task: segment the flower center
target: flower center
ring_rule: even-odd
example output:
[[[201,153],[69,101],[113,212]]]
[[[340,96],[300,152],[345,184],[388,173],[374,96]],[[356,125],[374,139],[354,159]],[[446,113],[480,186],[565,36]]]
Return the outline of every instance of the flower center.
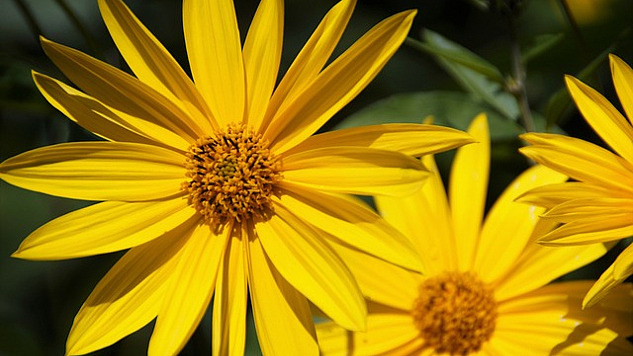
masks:
[[[189,202],[204,218],[208,224],[214,225],[226,223],[231,220],[240,221],[257,216],[264,217],[272,207],[271,198],[275,184],[281,180],[280,161],[268,150],[268,142],[262,139],[261,134],[257,134],[242,124],[230,124],[226,130],[215,132],[212,136],[201,138],[189,148],[185,165],[189,180],[183,183],[183,189],[189,192]]]
[[[453,355],[467,355],[479,351],[484,343],[490,339],[495,329],[497,314],[497,307],[492,290],[488,287],[472,273],[446,272],[435,277],[427,279],[419,286],[419,295],[413,304],[412,314],[415,326],[419,329],[426,348],[433,348],[437,354],[446,353]]]

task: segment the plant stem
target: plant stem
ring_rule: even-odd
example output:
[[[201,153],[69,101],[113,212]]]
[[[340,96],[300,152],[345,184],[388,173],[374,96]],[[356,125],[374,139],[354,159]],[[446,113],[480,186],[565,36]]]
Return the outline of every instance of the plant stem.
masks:
[[[535,131],[535,128],[528,101],[526,86],[526,69],[522,60],[520,47],[518,39],[516,19],[514,14],[509,14],[508,17],[509,21],[510,33],[512,69],[512,76],[511,83],[508,84],[508,89],[515,97],[519,105],[521,122],[527,132]]]

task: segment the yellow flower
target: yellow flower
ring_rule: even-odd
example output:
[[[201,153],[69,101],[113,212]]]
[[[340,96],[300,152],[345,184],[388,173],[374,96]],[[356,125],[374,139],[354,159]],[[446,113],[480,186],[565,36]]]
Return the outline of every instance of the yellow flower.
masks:
[[[67,259],[130,249],[97,285],[77,315],[67,341],[67,354],[85,354],[112,344],[157,318],[147,352],[152,355],[176,355],[193,333],[213,297],[213,355],[243,355],[248,291],[261,347],[266,355],[318,354],[316,337],[308,300],[345,327],[357,330],[365,327],[366,306],[355,280],[340,257],[328,245],[328,241],[344,242],[383,259],[410,268],[420,267],[409,242],[369,209],[344,197],[342,193],[402,195],[418,190],[428,174],[420,162],[408,156],[450,149],[472,141],[467,133],[424,125],[382,125],[312,135],[336,112],[356,96],[380,70],[404,40],[416,11],[404,11],[379,23],[324,69],[350,17],[355,1],[343,0],[330,10],[275,89],[283,36],[283,0],[261,0],[242,48],[233,4],[228,0],[185,0],[183,6],[185,40],[195,85],[166,50],[120,0],[99,0],[102,18],[135,77],[70,48],[42,39],[44,51],[79,90],[39,73],[33,73],[34,81],[47,100],[70,118],[107,141],[68,143],[36,149],[6,160],[0,166],[0,179],[20,187],[67,198],[104,201],[50,221],[27,237],[13,256],[33,260]]]
[[[629,121],[600,94],[571,75],[566,77],[568,90],[585,119],[602,139],[612,148],[615,153],[583,140],[560,135],[531,133],[520,136],[533,146],[521,148],[521,152],[537,162],[569,176],[573,181],[536,189],[521,197],[522,201],[548,208],[543,218],[561,224],[558,228],[542,236],[538,242],[551,246],[581,245],[606,242],[633,236],[633,70],[617,56],[610,55],[611,69],[616,90]],[[584,308],[593,305],[617,285],[633,274],[633,245],[629,245],[602,275],[583,301]]]
[[[486,118],[482,115],[474,120],[468,131],[480,142],[458,149],[451,173],[448,200],[433,158],[428,155],[422,159],[435,172],[420,192],[403,199],[376,197],[376,203],[384,218],[406,235],[417,248],[423,267],[422,274],[391,265],[346,246],[333,245],[335,249],[348,263],[368,301],[368,327],[366,332],[349,332],[331,322],[317,324],[317,332],[323,355],[554,355],[597,355],[606,348],[613,354],[630,354],[633,348],[625,336],[633,334],[633,289],[630,284],[622,285],[605,301],[589,311],[581,311],[581,298],[591,285],[588,280],[545,285],[560,276],[598,258],[607,251],[602,245],[576,246],[565,249],[543,247],[533,242],[534,234],[551,227],[545,222],[536,223],[542,208],[514,202],[516,197],[529,189],[551,183],[564,181],[565,176],[542,166],[536,166],[527,170],[509,185],[483,220],[489,170],[489,136]]]

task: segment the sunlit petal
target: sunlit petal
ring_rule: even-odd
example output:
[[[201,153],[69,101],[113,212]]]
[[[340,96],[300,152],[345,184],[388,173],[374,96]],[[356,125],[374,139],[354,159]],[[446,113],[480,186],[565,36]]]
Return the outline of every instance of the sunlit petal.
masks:
[[[76,316],[67,341],[67,354],[72,355],[85,354],[108,346],[144,326],[157,316],[167,288],[168,283],[178,261],[179,251],[193,231],[193,224],[186,224],[159,239],[132,249],[122,257],[97,285]]]
[[[606,98],[592,88],[575,78],[570,76],[565,77],[568,89],[579,110],[585,119],[607,144],[614,150],[630,162],[633,162],[633,128],[630,124]]]
[[[163,46],[136,17],[121,0],[99,0],[99,6],[103,19],[118,49],[136,76],[142,81],[176,104],[181,106],[191,116],[182,119],[190,118],[192,120],[189,124],[200,128],[201,132],[210,132],[213,126],[218,126],[211,117],[204,101],[190,79],[175,60]]]
[[[281,276],[264,252],[258,239],[251,235],[249,239],[247,252],[248,262],[248,280],[253,310],[253,315],[259,343],[263,353],[267,355],[280,356],[292,355],[299,349],[304,356],[315,356],[319,354],[314,326],[308,303],[304,296],[300,293]]]
[[[470,269],[474,260],[485,206],[490,162],[490,141],[486,116],[482,114],[476,117],[470,125],[468,131],[475,139],[476,143],[459,148],[454,159],[450,175],[449,194],[454,233],[457,245],[458,263],[460,270]]]
[[[424,166],[417,160],[409,156],[396,152],[371,148],[353,147],[337,147],[333,148],[322,148],[296,153],[283,158],[284,178],[289,182],[309,188],[337,192],[367,195],[395,195],[402,196],[416,191],[422,186],[423,180],[427,175]]]
[[[419,258],[412,245],[407,239],[361,202],[351,198],[312,191],[286,183],[279,185],[288,190],[288,194],[282,194],[279,199],[279,203],[299,217],[347,244],[378,257],[406,268],[417,269],[421,267]]]
[[[341,260],[323,240],[315,230],[282,206],[275,205],[275,214],[269,220],[256,223],[255,228],[268,257],[282,276],[327,315],[341,325],[349,329],[359,330],[364,328],[366,312],[364,300],[353,277],[350,272]]]
[[[196,210],[190,209],[185,198],[177,198],[172,200],[145,202],[127,202],[109,201],[100,203],[69,213],[47,223],[33,232],[23,241],[18,249],[12,256],[25,259],[38,260],[51,260],[75,258],[117,251],[140,245],[159,237],[175,228],[194,216]]]
[[[629,121],[633,126],[633,70],[623,61],[615,55],[611,54],[609,56],[613,80],[615,88],[623,108],[628,117]]]
[[[92,200],[115,200],[134,201],[158,199],[180,194],[180,185],[184,179],[185,170],[182,164],[184,156],[169,150],[153,146],[131,143],[97,142],[59,144],[32,150],[6,160],[0,166],[0,177],[7,182],[23,188],[69,198]]]
[[[183,5],[183,19],[184,33],[189,61],[196,86],[206,101],[214,117],[222,127],[232,122],[241,122],[244,115],[246,93],[244,67],[238,26],[233,2],[229,0],[184,0]]]
[[[153,356],[162,355],[175,355],[182,349],[198,325],[204,314],[211,299],[214,290],[217,272],[219,270],[227,239],[228,230],[217,234],[213,233],[207,224],[199,224],[188,239],[179,255],[177,264],[172,272],[150,341],[147,355]]]
[[[415,11],[405,11],[382,21],[355,43],[342,55],[319,74],[317,78],[282,111],[275,116],[265,133],[265,137],[270,140],[274,151],[282,152],[293,147],[307,138],[314,133],[339,110],[356,96],[378,73],[395,52],[405,38],[415,15]]]
[[[245,268],[244,243],[247,243],[248,233],[236,231],[228,242],[217,277],[213,305],[212,343],[212,354],[216,356],[221,355],[244,355],[246,333],[247,287],[247,273]]]
[[[415,124],[385,124],[381,125],[365,126],[326,132],[312,136],[291,150],[291,152],[324,147],[356,146],[361,147],[367,147],[397,151],[412,156],[418,156],[446,151],[475,141],[473,138],[465,132],[442,126]]]
[[[283,34],[284,4],[282,0],[262,0],[259,5],[252,22],[245,41],[243,53],[246,78],[247,100],[247,112],[245,119],[254,130],[259,130],[275,85],[281,57]]]

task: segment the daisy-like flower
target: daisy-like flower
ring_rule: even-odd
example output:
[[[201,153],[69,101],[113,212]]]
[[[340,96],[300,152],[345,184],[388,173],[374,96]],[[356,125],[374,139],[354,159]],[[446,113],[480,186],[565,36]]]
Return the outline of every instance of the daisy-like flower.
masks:
[[[424,161],[435,173],[418,193],[403,199],[376,197],[376,204],[386,220],[408,237],[417,248],[423,268],[422,274],[388,264],[348,246],[334,245],[335,250],[347,261],[368,301],[368,329],[364,332],[347,331],[331,322],[316,325],[323,355],[560,355],[618,355],[631,354],[633,347],[625,338],[633,333],[633,289],[630,284],[622,285],[603,303],[588,311],[581,311],[581,298],[593,283],[581,281],[546,284],[560,276],[594,260],[607,252],[602,245],[578,246],[562,249],[541,246],[533,242],[534,234],[552,227],[545,222],[537,222],[541,208],[515,202],[515,198],[528,189],[566,180],[565,176],[542,166],[531,167],[511,183],[498,199],[483,222],[489,167],[489,136],[486,118],[482,115],[474,120],[468,131],[480,142],[459,149],[454,161],[450,178],[450,193],[448,200],[432,156],[423,157]]]
[[[99,6],[108,30],[135,77],[68,47],[42,39],[44,51],[79,90],[39,73],[33,73],[34,81],[48,101],[74,121],[108,141],[68,143],[36,149],[6,160],[0,166],[0,178],[16,186],[58,196],[102,202],[52,220],[27,237],[13,256],[33,260],[60,260],[130,249],[101,280],[76,316],[67,341],[67,354],[84,354],[110,345],[156,319],[148,351],[152,355],[175,355],[187,343],[213,297],[213,355],[243,355],[247,302],[249,293],[260,345],[266,355],[318,354],[316,337],[308,300],[344,327],[357,330],[365,327],[366,305],[357,284],[342,259],[328,246],[328,241],[342,242],[408,268],[419,268],[412,245],[368,208],[344,197],[341,193],[402,195],[418,190],[428,174],[414,155],[446,150],[473,141],[467,133],[428,125],[383,125],[312,135],[338,110],[355,97],[377,74],[405,38],[416,12],[408,11],[394,15],[375,26],[332,63],[323,68],[348,23],[355,1],[343,0],[329,11],[276,88],[283,33],[283,0],[261,0],[242,48],[233,4],[228,0],[183,0],[184,33],[194,84],[160,43],[119,0],[99,0]]]
[[[520,136],[532,146],[520,148],[521,152],[537,162],[569,176],[574,181],[538,188],[528,193],[519,200],[547,208],[547,212],[541,218],[560,223],[559,227],[543,235],[538,241],[544,245],[555,246],[581,245],[613,241],[633,236],[633,70],[617,56],[610,55],[611,70],[616,91],[629,121],[602,95],[574,77],[567,76],[566,81],[569,92],[586,121],[614,152],[582,140],[555,134],[531,133]],[[629,245],[600,277],[583,302],[584,307],[593,305],[614,287],[633,274],[633,245]]]

